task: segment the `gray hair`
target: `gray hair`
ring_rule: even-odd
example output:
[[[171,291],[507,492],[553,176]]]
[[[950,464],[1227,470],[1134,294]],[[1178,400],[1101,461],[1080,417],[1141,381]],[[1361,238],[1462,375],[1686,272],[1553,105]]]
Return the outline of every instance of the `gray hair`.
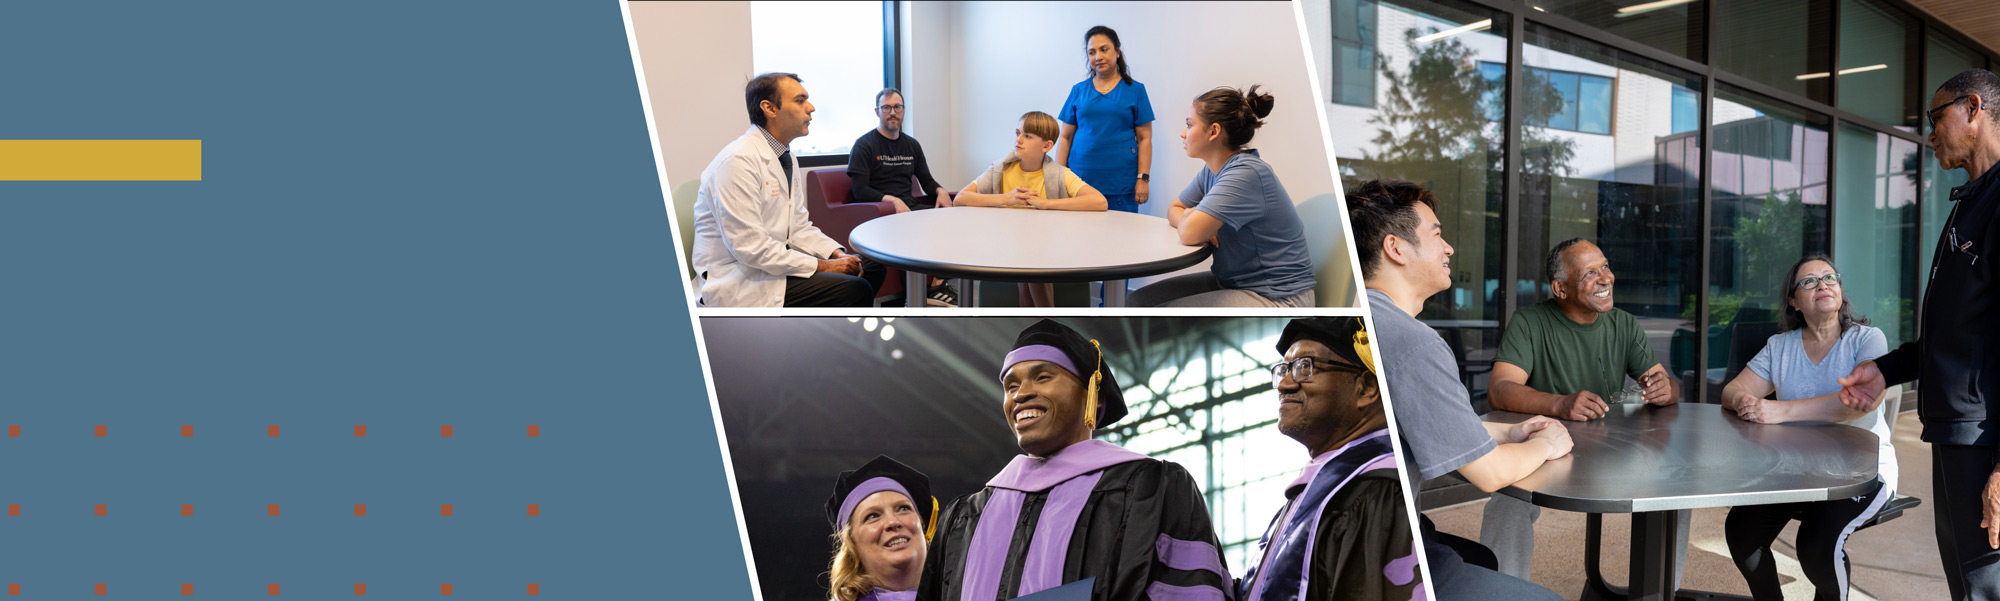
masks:
[[[1575,237],[1557,243],[1548,253],[1545,260],[1545,273],[1549,282],[1566,280],[1568,275],[1561,258],[1564,251],[1579,243],[1588,241],[1581,237]]]
[[[2000,102],[2000,77],[1987,70],[1975,68],[1964,71],[1950,78],[1940,86],[1939,91],[1955,96],[1977,94],[1985,104],[1988,112],[1988,118],[2000,123],[2000,111],[1993,110],[1993,105]]]

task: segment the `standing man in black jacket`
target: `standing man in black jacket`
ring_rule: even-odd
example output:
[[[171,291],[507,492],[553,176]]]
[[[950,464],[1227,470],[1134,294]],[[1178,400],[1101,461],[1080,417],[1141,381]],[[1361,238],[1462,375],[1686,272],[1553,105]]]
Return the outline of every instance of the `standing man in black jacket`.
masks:
[[[894,88],[886,88],[877,93],[875,111],[878,117],[878,127],[858,137],[851,147],[847,171],[852,183],[850,197],[853,202],[890,202],[898,213],[952,205],[948,191],[933,178],[921,146],[915,138],[901,131],[907,108],[902,94]],[[957,293],[938,278],[930,278],[926,298],[928,306],[957,306]],[[877,263],[863,268],[883,269]],[[864,257],[864,263],[874,263]]]
[[[1930,101],[1931,139],[1938,162],[1946,169],[1966,169],[1971,181],[1951,191],[1953,207],[1935,251],[1918,338],[1873,361],[1860,363],[1843,383],[1842,402],[1857,410],[1873,410],[1887,385],[1918,381],[1921,439],[1933,445],[1933,489],[1938,543],[1949,588],[1954,599],[2000,600],[2000,455],[2000,411],[1989,412],[1988,404],[2000,402],[2000,268],[2000,255],[1982,258],[2000,244],[1995,217],[2000,217],[2000,176],[1993,167],[2000,159],[2000,90],[2000,77],[1979,68],[1958,74],[1944,83]]]

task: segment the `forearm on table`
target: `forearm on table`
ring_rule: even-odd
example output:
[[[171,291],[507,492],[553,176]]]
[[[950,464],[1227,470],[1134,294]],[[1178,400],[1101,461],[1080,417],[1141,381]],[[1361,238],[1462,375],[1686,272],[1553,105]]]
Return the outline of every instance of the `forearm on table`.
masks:
[[[962,190],[953,202],[957,205],[980,207],[991,207],[1004,206],[1009,202],[1006,194],[985,194]]]
[[[1533,439],[1519,443],[1501,444],[1492,451],[1458,469],[1459,474],[1482,491],[1493,492],[1515,483],[1528,476],[1545,464],[1550,451],[1548,443]]]
[[[1108,209],[1108,202],[1103,194],[1093,191],[1087,191],[1081,195],[1060,199],[1044,199],[1036,202],[1038,207],[1051,210],[1087,211],[1103,211]]]
[[[1784,407],[1783,415],[1786,422],[1821,422],[1836,423],[1849,421],[1865,415],[1869,412],[1857,411],[1848,407],[1840,401],[1839,392],[1821,396],[1787,401],[1776,401]]]
[[[1491,384],[1489,395],[1492,408],[1498,410],[1553,416],[1557,413],[1562,396],[1542,392],[1529,387],[1523,383],[1504,381],[1499,381]]]
[[[1179,228],[1182,222],[1187,207],[1182,204],[1179,200],[1175,200],[1172,204],[1169,205],[1167,217],[1171,227]]]

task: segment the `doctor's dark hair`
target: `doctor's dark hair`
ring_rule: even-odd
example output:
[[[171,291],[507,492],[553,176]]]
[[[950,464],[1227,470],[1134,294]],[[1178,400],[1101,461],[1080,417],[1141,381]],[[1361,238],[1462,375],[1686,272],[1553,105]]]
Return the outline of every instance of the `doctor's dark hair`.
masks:
[[[1414,207],[1420,203],[1436,211],[1436,197],[1431,191],[1414,183],[1401,180],[1375,180],[1362,183],[1346,193],[1345,201],[1364,278],[1371,278],[1379,271],[1383,238],[1393,235],[1409,242],[1415,247],[1422,243],[1415,233],[1420,221]]]
[[[2000,123],[2000,77],[1987,70],[1975,68],[1964,71],[1948,79],[1940,86],[1939,91],[1951,96],[1970,94],[1979,95],[1989,118]]]
[[[1800,274],[1806,263],[1814,261],[1824,262],[1838,274],[1837,269],[1825,253],[1814,252],[1806,255],[1793,265],[1789,271],[1781,292],[1781,327],[1787,332],[1799,329],[1806,325],[1803,313],[1791,305],[1790,301],[1798,290],[1797,283],[1801,278]],[[1850,300],[1845,294],[1844,285],[1842,291],[1842,302],[1837,312],[1839,333],[1844,334],[1855,325],[1871,325],[1867,318],[1854,315]]]
[[[1195,112],[1202,122],[1220,125],[1227,137],[1230,150],[1240,150],[1251,141],[1257,129],[1263,125],[1262,119],[1270,114],[1275,100],[1271,95],[1257,92],[1260,85],[1253,85],[1246,91],[1225,87],[1217,87],[1195,98]]]
[[[1113,47],[1118,53],[1116,67],[1123,84],[1137,83],[1129,74],[1129,73],[1119,36],[1114,30],[1106,26],[1100,25],[1091,28],[1086,32],[1084,40],[1086,53],[1086,80],[1095,76],[1095,70],[1090,68],[1088,59],[1091,38],[1100,35],[1105,35]]]
[[[800,83],[804,82],[798,75],[791,73],[773,72],[759,75],[749,81],[745,89],[746,108],[752,124],[762,127],[767,121],[759,103],[769,101],[780,108],[784,101],[779,95],[779,86],[782,80],[787,78]]]
[[[1563,281],[1567,279],[1567,271],[1562,261],[1562,254],[1571,247],[1586,240],[1580,236],[1559,242],[1553,246],[1546,256],[1544,265],[1545,282]]]

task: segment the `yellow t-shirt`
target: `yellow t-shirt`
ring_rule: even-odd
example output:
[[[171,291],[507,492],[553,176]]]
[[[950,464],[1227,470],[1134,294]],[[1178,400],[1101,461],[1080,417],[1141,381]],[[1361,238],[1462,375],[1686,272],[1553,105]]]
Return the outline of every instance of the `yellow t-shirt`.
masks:
[[[1001,193],[1007,193],[1018,187],[1025,187],[1040,195],[1047,190],[1044,175],[1048,170],[1047,164],[1040,170],[1029,172],[1022,170],[1019,162],[1010,162],[1003,170],[1001,182],[1002,186]],[[1072,170],[1064,169],[1065,178],[1064,186],[1069,197],[1076,197],[1086,185]]]

